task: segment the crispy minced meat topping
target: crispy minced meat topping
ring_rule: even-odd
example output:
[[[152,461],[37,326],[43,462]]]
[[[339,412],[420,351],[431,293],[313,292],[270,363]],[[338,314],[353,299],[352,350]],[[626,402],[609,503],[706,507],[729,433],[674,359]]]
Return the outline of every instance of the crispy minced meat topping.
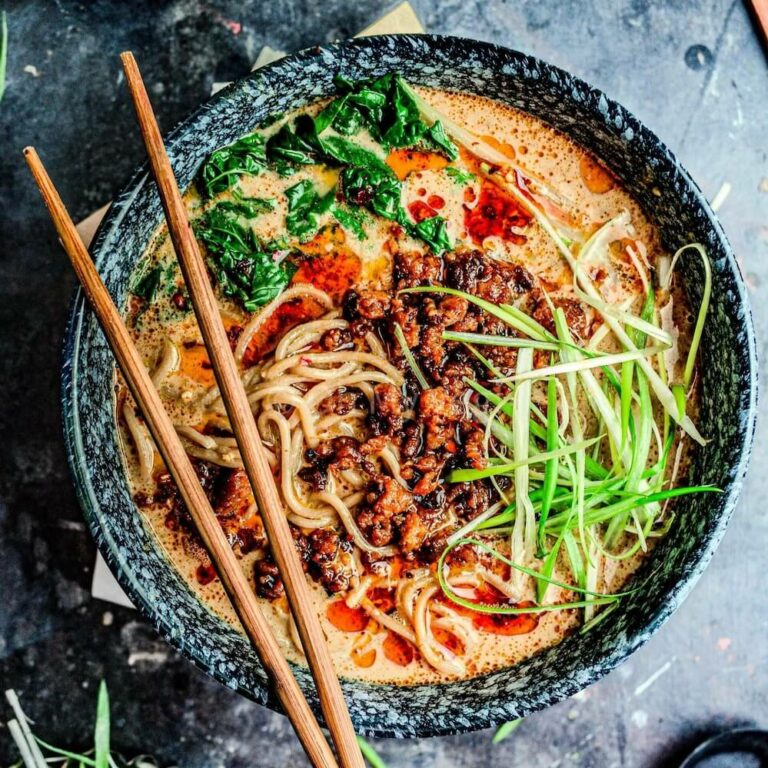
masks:
[[[397,545],[406,558],[432,562],[437,557],[449,527],[457,527],[482,512],[491,497],[486,480],[446,487],[444,477],[453,467],[464,466],[480,469],[485,465],[484,430],[469,417],[463,400],[470,395],[467,379],[486,380],[488,373],[463,344],[444,340],[446,329],[501,335],[513,333],[506,325],[462,297],[437,294],[408,294],[407,289],[431,284],[451,287],[496,303],[514,303],[530,310],[543,302],[531,275],[520,265],[499,262],[476,250],[462,250],[439,257],[429,254],[400,252],[393,257],[393,295],[377,290],[350,290],[344,299],[344,312],[354,339],[374,331],[385,345],[389,355],[405,376],[406,383],[401,392],[391,385],[377,385],[369,425],[374,435],[388,436],[399,453],[402,479],[408,484],[405,490],[394,479],[371,475],[365,500],[355,509],[358,524],[373,546]],[[426,390],[419,387],[394,335],[397,325],[430,385]],[[516,349],[489,346],[486,353],[497,366],[509,369],[516,365]]]
[[[322,414],[344,416],[353,411],[367,413],[368,438],[338,436],[307,450],[298,477],[309,493],[327,489],[331,474],[352,470],[363,475],[363,499],[351,510],[362,533],[374,547],[396,546],[404,560],[427,564],[437,561],[451,532],[483,512],[492,501],[492,488],[487,480],[447,484],[445,477],[454,467],[485,467],[485,431],[466,411],[467,398],[480,405],[466,380],[488,381],[488,371],[463,344],[443,339],[445,330],[501,335],[515,334],[509,327],[462,297],[433,293],[410,294],[408,288],[441,284],[498,304],[509,303],[519,306],[552,331],[553,320],[549,303],[523,266],[498,261],[477,250],[462,250],[439,256],[414,252],[395,253],[392,272],[392,290],[348,290],[341,307],[350,327],[325,331],[316,344],[321,351],[337,351],[365,347],[368,334],[375,334],[406,379],[403,388],[380,382],[373,387],[372,403],[360,389],[344,388],[325,398],[318,406]],[[195,467],[221,521],[235,532],[242,553],[257,550],[260,554],[253,567],[257,593],[271,601],[283,595],[283,586],[259,523],[238,530],[237,522],[253,501],[243,470],[225,470],[197,461]],[[333,594],[349,589],[351,574],[346,555],[353,548],[347,532],[331,529],[302,530],[292,526],[294,541],[306,572]],[[571,329],[581,338],[590,336],[594,316],[579,301],[553,298],[554,305],[563,307]],[[169,477],[158,483],[157,502],[166,504],[175,523],[192,527]],[[513,348],[490,346],[482,350],[495,365],[504,370],[514,369],[518,352]],[[406,342],[429,385],[420,387],[394,334],[398,325]],[[387,467],[374,459],[389,446],[400,459],[400,477],[392,477]],[[386,572],[388,557],[362,552],[363,564],[369,571]]]

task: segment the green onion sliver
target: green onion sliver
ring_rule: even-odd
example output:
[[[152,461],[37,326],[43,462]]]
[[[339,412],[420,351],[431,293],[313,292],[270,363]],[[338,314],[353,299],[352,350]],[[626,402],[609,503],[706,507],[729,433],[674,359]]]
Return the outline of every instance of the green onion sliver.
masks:
[[[412,352],[408,346],[402,328],[397,322],[394,327],[394,334],[405,359],[422,389],[426,390],[430,388],[429,384],[419,367],[417,362]]]
[[[554,351],[558,349],[559,345],[553,342],[540,341],[536,339],[481,334],[444,331],[442,335],[443,339],[449,341],[462,342],[470,344],[490,345],[502,347],[519,348],[529,348],[543,350],[550,350]]]
[[[663,347],[651,347],[645,349],[605,355],[600,357],[576,360],[536,369],[496,379],[500,383],[516,383],[570,373],[578,373],[586,370],[638,360],[651,356],[663,350]]]
[[[555,450],[529,455],[522,461],[489,466],[483,469],[462,468],[454,470],[448,475],[447,480],[454,483],[473,481],[499,475],[509,474],[521,467],[539,463],[547,463],[569,454],[586,449],[603,439],[604,435],[601,435],[578,443],[568,444]]]
[[[358,735],[356,737],[358,745],[363,756],[368,763],[373,768],[387,768],[387,764],[385,762],[378,754],[372,745],[362,737]]]
[[[700,243],[694,243],[683,246],[674,255],[666,277],[664,289],[668,290],[671,277],[677,263],[684,252],[688,249],[693,249],[700,255],[704,273],[704,283],[701,302],[689,349],[683,376],[683,384],[686,390],[690,387],[697,354],[703,332],[703,329],[710,303],[712,287],[712,273],[710,261],[706,251]]]
[[[581,587],[565,583],[547,576],[536,570],[520,565],[477,538],[466,538],[447,546],[443,551],[437,565],[438,580],[444,593],[452,602],[480,613],[518,615],[581,607],[592,603],[603,604],[614,601],[638,591],[639,587],[630,590],[609,594],[590,591]],[[450,552],[458,547],[467,545],[477,547],[514,570],[535,579],[545,581],[549,584],[567,591],[585,595],[595,599],[550,605],[535,605],[522,608],[518,607],[472,602],[461,597],[452,590],[445,574],[445,561]]]
[[[551,507],[557,482],[557,459],[553,457],[547,461],[542,491],[542,502],[539,516],[538,539],[539,552],[543,552],[544,546],[544,536],[545,526]],[[546,442],[547,452],[551,454],[555,450],[558,443],[557,392],[557,379],[550,377],[547,383],[547,419]]]

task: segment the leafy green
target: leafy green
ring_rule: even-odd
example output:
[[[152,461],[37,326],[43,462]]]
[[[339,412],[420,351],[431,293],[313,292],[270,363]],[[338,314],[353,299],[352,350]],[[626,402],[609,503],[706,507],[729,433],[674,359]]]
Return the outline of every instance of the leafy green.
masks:
[[[425,242],[437,255],[454,247],[448,234],[446,220],[440,216],[435,216],[415,224],[410,219],[401,203],[402,185],[388,166],[378,162],[364,167],[352,166],[343,169],[340,176],[340,186],[343,196],[349,203],[366,207],[375,214],[398,223],[411,235]]]
[[[466,185],[476,180],[477,177],[472,173],[456,167],[448,166],[444,168],[445,173],[457,183],[461,185]]]
[[[409,222],[401,203],[402,185],[392,171],[376,166],[367,167],[349,167],[342,170],[340,177],[340,187],[344,198],[352,204],[364,206],[378,215],[405,225]]]
[[[318,163],[321,159],[314,123],[309,116],[303,115],[295,120],[293,126],[286,124],[281,127],[279,131],[267,140],[265,150],[266,156],[271,162],[279,164],[284,163],[300,165],[309,165]]]
[[[428,244],[435,254],[439,254],[453,248],[453,244],[448,233],[446,220],[440,216],[435,216],[424,220],[409,229],[414,235]]]
[[[436,148],[441,151],[451,160],[455,160],[458,156],[458,150],[455,144],[449,138],[441,122],[437,119],[425,133],[425,138],[428,144],[432,144]]]
[[[330,127],[344,135],[354,135],[365,127],[374,138],[387,149],[403,147],[414,147],[419,145],[442,152],[450,159],[455,159],[459,152],[439,121],[429,126],[422,119],[418,106],[401,77],[395,74],[388,74],[381,77],[354,82],[340,76],[334,79],[337,88],[342,95],[324,108],[315,120],[318,136]]]
[[[320,224],[319,217],[333,209],[335,195],[334,189],[321,197],[310,180],[304,180],[286,190],[286,195],[288,199],[288,214],[286,218],[286,227],[289,233],[303,242],[307,241],[318,231]]]
[[[492,739],[492,744],[498,744],[509,736],[520,726],[523,721],[522,717],[517,719],[503,723],[496,731]]]
[[[363,226],[367,218],[366,214],[361,208],[346,206],[335,203],[332,210],[333,215],[341,225],[341,226],[350,231],[360,240],[367,240],[367,235]]]
[[[382,173],[393,173],[389,167],[374,153],[344,138],[336,136],[330,136],[323,138],[318,138],[318,142],[327,160],[331,161],[343,166],[352,166],[364,168],[373,168],[378,170]]]
[[[294,265],[284,260],[280,262],[275,260],[276,251],[283,243],[270,246],[261,244],[251,228],[243,227],[229,212],[217,206],[206,213],[197,229],[197,235],[207,248],[209,255],[209,264],[223,294],[241,300],[246,310],[251,312],[275,298],[288,284],[296,269]]]
[[[243,175],[257,176],[265,170],[267,160],[264,137],[259,133],[253,133],[243,137],[232,144],[213,152],[203,166],[201,174],[205,193],[209,198],[229,188]]]
[[[275,210],[276,202],[274,198],[270,198],[248,197],[244,196],[235,188],[233,191],[235,200],[229,201],[222,201],[216,204],[222,210],[235,213],[246,218],[254,218],[260,214]]]
[[[436,216],[418,223],[412,221],[401,204],[402,184],[389,166],[374,152],[347,139],[365,128],[385,150],[395,147],[420,146],[433,149],[455,160],[459,153],[439,120],[428,126],[422,119],[416,102],[399,76],[390,73],[382,77],[356,82],[340,77],[335,80],[340,96],[332,101],[314,118],[305,114],[284,125],[266,141],[262,134],[255,133],[213,153],[204,167],[202,175],[208,197],[231,187],[242,174],[257,175],[268,165],[281,175],[290,176],[303,166],[322,164],[341,167],[339,190],[348,207],[344,208],[334,202],[335,193],[320,197],[308,181],[302,181],[286,190],[289,206],[286,227],[290,234],[304,241],[317,232],[320,214],[331,212],[342,225],[364,240],[362,217],[354,212],[356,207],[366,208],[375,214],[398,223],[412,236],[422,240],[437,254],[453,248],[444,217]],[[242,197],[220,204],[221,210],[252,218],[264,209],[263,200]]]
[[[160,263],[149,270],[145,272],[137,279],[133,283],[130,287],[131,293],[143,299],[148,303],[152,303],[158,294],[164,272],[164,268]]]

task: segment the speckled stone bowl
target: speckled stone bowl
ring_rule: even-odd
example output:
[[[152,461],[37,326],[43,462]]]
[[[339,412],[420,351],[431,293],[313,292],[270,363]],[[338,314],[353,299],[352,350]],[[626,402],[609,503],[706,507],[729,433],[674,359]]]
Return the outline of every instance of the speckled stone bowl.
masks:
[[[646,641],[676,609],[701,574],[723,534],[740,489],[749,457],[755,422],[756,370],[755,339],[744,285],[725,235],[696,184],[662,143],[622,107],[566,72],[512,50],[473,41],[433,36],[392,36],[363,39],[304,51],[249,75],[214,97],[168,136],[168,151],[182,187],[188,185],[207,154],[255,128],[267,114],[291,110],[333,92],[332,77],[339,72],[356,79],[396,70],[415,83],[482,94],[535,115],[595,152],[623,182],[657,224],[669,251],[693,240],[705,244],[715,270],[713,299],[701,350],[703,386],[699,427],[712,442],[697,454],[691,481],[716,484],[725,492],[681,499],[676,523],[637,578],[654,577],[585,637],[577,635],[517,666],[463,682],[408,688],[343,681],[356,729],[369,735],[410,737],[469,731],[522,716],[561,700],[599,679]],[[70,464],[84,512],[99,547],[119,581],[140,610],[172,645],[222,683],[268,706],[276,706],[262,669],[245,638],[199,603],[165,559],[131,500],[118,452],[113,414],[113,360],[94,317],[77,293],[67,331],[63,377],[63,411]],[[114,203],[92,247],[97,266],[120,306],[126,299],[128,276],[162,218],[159,200],[145,168],[139,171]],[[701,269],[693,258],[683,264],[690,298],[697,305],[701,287]],[[296,675],[315,706],[316,699],[308,672],[301,668]]]

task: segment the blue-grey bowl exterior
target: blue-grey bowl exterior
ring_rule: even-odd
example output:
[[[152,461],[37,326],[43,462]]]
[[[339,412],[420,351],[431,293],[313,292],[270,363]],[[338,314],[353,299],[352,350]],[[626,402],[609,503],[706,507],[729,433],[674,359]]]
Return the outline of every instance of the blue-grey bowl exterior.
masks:
[[[735,506],[747,467],[755,428],[757,389],[756,345],[746,288],[723,230],[698,187],[663,143],[622,107],[574,76],[529,56],[502,47],[463,39],[427,35],[373,37],[305,50],[247,76],[219,93],[167,136],[167,148],[181,187],[189,185],[208,153],[257,127],[267,115],[294,109],[332,93],[335,73],[358,79],[397,70],[413,83],[480,94],[535,115],[595,153],[618,177],[658,227],[668,251],[694,240],[705,245],[713,266],[713,297],[701,347],[700,431],[711,441],[696,453],[690,481],[715,484],[724,492],[683,498],[676,505],[676,522],[633,581],[643,588],[624,599],[616,612],[586,635],[577,634],[515,666],[468,680],[408,687],[341,681],[357,731],[368,735],[408,737],[448,734],[478,729],[523,716],[564,699],[602,677],[646,641],[680,605],[711,558]],[[268,706],[278,706],[262,668],[244,636],[201,604],[165,558],[132,501],[120,458],[113,411],[114,361],[94,316],[78,291],[73,303],[64,348],[62,399],[66,443],[71,470],[87,522],[102,554],[133,602],[169,643],[222,683]],[[162,211],[155,188],[144,166],[117,197],[100,228],[91,251],[98,268],[118,305],[125,305],[129,275],[161,221]],[[690,301],[697,307],[702,287],[702,266],[692,257],[681,262]],[[309,672],[298,666],[295,674],[317,712],[317,700]]]

